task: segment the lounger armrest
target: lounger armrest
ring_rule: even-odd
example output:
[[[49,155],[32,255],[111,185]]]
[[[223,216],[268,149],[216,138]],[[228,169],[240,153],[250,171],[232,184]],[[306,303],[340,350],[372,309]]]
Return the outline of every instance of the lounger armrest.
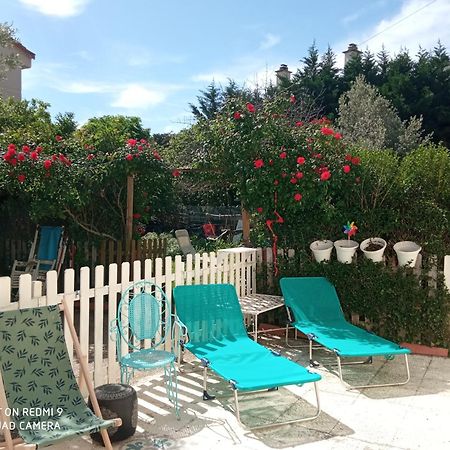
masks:
[[[179,347],[184,348],[184,346],[188,341],[188,335],[187,328],[175,315],[173,320],[171,344],[172,350],[176,355]]]

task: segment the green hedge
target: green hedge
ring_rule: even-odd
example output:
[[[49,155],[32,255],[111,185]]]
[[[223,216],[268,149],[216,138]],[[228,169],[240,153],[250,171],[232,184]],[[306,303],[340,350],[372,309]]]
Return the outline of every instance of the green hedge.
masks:
[[[273,289],[266,287],[258,292],[267,292],[271,290],[279,294],[279,278],[293,276],[322,276],[328,278],[336,287],[345,314],[349,320],[352,313],[360,314],[370,321],[372,331],[388,339],[399,342],[403,341],[450,348],[449,320],[450,316],[450,294],[447,290],[442,275],[439,275],[433,288],[433,281],[428,275],[429,268],[425,267],[420,276],[413,273],[412,269],[406,268],[393,269],[382,264],[375,264],[371,261],[362,258],[355,264],[344,264],[334,261],[327,263],[317,263],[304,254],[291,259],[279,259],[280,276],[274,278]]]

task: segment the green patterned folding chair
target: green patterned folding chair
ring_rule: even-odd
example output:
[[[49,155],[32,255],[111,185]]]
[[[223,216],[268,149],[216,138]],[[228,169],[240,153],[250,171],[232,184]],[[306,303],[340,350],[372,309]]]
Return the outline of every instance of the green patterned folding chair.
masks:
[[[164,369],[167,397],[174,406],[178,418],[179,412],[177,388],[177,380],[175,362],[179,353],[179,343],[184,333],[184,326],[171,311],[170,303],[162,289],[150,282],[143,280],[133,284],[123,293],[119,304],[117,317],[113,324],[111,331],[116,340],[117,356],[120,367],[122,383],[129,383],[133,376],[135,371],[149,371],[157,369]]]
[[[121,425],[121,419],[103,420],[95,394],[86,362],[82,355],[75,329],[66,308],[55,305],[50,306],[0,312],[0,417],[4,440],[0,443],[0,447],[10,449],[23,443],[35,445],[39,447],[49,445],[61,440],[84,434],[100,431],[105,445],[108,449],[112,448],[106,428]],[[80,390],[73,372],[66,345],[61,317],[62,308],[69,328],[80,365],[80,372],[84,378],[95,413],[88,408]],[[19,437],[13,438],[12,430],[16,431]]]
[[[282,278],[279,283],[291,323],[294,327],[307,336],[309,343],[310,366],[318,365],[313,359],[313,341],[336,355],[339,377],[344,384],[341,365],[371,363],[374,356],[383,356],[390,360],[397,355],[404,355],[406,379],[399,382],[356,386],[350,386],[349,389],[403,385],[409,381],[410,375],[407,355],[410,354],[410,350],[347,322],[342,311],[338,296],[334,286],[324,277],[293,277],[291,278]],[[342,363],[341,358],[363,358],[365,360]]]
[[[283,422],[278,422],[251,428],[255,429],[310,420],[318,417],[320,410],[317,382],[322,378],[319,374],[313,373],[298,364],[263,346],[248,337],[246,330],[235,287],[229,284],[213,284],[209,285],[176,286],[173,292],[177,314],[186,326],[189,340],[183,345],[200,360],[203,367],[203,400],[209,400],[215,398],[207,392],[207,372],[208,368],[227,381],[233,390],[236,416],[240,423],[238,392],[245,392],[275,389],[282,386],[314,383],[317,405],[316,413],[312,416]]]

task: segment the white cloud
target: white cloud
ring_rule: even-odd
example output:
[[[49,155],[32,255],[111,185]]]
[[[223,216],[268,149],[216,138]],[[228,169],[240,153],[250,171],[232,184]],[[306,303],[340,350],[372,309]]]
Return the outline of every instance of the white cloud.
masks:
[[[90,0],[20,0],[24,5],[41,13],[45,15],[60,17],[67,17],[79,15],[84,9]]]
[[[439,39],[445,47],[450,47],[450,28],[447,23],[450,15],[450,2],[446,0],[438,0],[427,6],[431,2],[427,0],[406,0],[398,13],[391,17],[384,19],[371,28],[366,30],[358,36],[353,36],[346,40],[333,45],[338,55],[338,66],[343,67],[344,58],[341,51],[346,49],[349,42],[356,42],[361,50],[368,48],[373,54],[379,52],[383,45],[391,55],[399,53],[401,49],[408,49],[413,58],[420,46],[425,49],[432,49]],[[416,13],[420,8],[424,9]]]
[[[124,86],[110,106],[121,108],[130,109],[134,108],[139,109],[144,109],[161,103],[166,99],[167,93],[166,93],[159,89],[151,89],[139,84],[129,84],[131,85]]]
[[[264,38],[260,45],[260,50],[267,50],[277,45],[281,42],[281,37],[270,33],[267,33]]]

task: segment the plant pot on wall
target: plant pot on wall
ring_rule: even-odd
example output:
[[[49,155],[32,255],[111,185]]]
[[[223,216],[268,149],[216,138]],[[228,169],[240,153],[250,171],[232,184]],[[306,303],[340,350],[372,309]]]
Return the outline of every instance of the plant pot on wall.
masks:
[[[418,254],[421,250],[420,246],[414,242],[410,241],[402,241],[397,243],[393,247],[397,255],[398,261],[399,266],[404,266],[415,267],[416,262]]]
[[[333,242],[329,240],[318,240],[310,243],[310,248],[313,254],[315,259],[317,262],[328,261],[330,260],[333,247]]]
[[[384,239],[375,237],[376,238],[370,238],[363,241],[360,245],[360,247],[366,258],[370,259],[374,262],[383,262],[383,256],[385,249],[387,245],[386,241]]]
[[[338,240],[334,242],[334,247],[336,248],[337,256],[338,261],[342,263],[349,264],[352,262],[352,259],[359,245],[356,241],[350,240]]]

